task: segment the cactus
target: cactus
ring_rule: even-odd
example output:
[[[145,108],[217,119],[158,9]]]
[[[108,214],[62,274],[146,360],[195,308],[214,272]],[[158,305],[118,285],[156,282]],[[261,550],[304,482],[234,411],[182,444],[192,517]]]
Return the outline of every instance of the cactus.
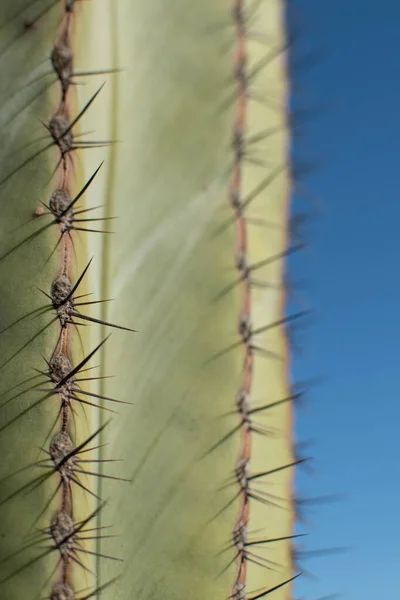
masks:
[[[278,600],[292,598],[294,537],[293,472],[297,463],[292,436],[293,391],[289,381],[289,351],[285,328],[303,313],[285,315],[285,258],[300,247],[291,245],[289,230],[290,173],[286,54],[287,50],[283,0],[205,0],[188,5],[181,0],[138,2],[127,0],[4,0],[0,9],[0,125],[2,141],[0,152],[0,279],[0,383],[1,506],[0,595],[7,600],[33,599],[82,600],[91,598],[214,599],[254,600],[271,595]]]

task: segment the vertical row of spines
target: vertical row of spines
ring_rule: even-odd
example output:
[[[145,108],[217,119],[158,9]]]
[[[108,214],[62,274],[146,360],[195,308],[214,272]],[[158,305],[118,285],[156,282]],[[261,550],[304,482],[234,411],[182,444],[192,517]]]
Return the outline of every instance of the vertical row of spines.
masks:
[[[254,344],[254,335],[270,328],[283,326],[289,320],[298,318],[301,314],[282,319],[265,327],[254,330],[252,324],[252,285],[251,274],[254,269],[284,258],[292,252],[301,249],[300,245],[285,250],[281,253],[254,265],[249,265],[248,252],[248,225],[252,221],[244,216],[248,203],[271,183],[287,166],[283,165],[272,171],[246,199],[243,194],[243,166],[246,143],[246,133],[249,102],[254,92],[249,89],[250,82],[263,66],[264,59],[252,69],[248,69],[247,41],[250,35],[247,29],[249,20],[244,0],[234,0],[232,14],[235,30],[235,44],[233,72],[236,87],[232,143],[233,153],[233,165],[229,193],[229,201],[232,209],[235,226],[235,267],[238,273],[241,291],[241,301],[237,329],[243,352],[243,362],[240,386],[236,398],[236,408],[240,421],[240,448],[235,470],[235,478],[239,488],[239,513],[232,532],[232,541],[236,559],[236,566],[234,582],[229,595],[232,600],[256,600],[291,582],[295,577],[290,578],[274,587],[265,590],[249,593],[247,582],[249,561],[265,568],[264,559],[254,556],[249,550],[249,546],[256,542],[249,543],[248,533],[251,505],[251,498],[260,499],[252,492],[251,483],[254,478],[281,470],[281,468],[251,476],[252,433],[257,432],[257,428],[252,422],[252,413],[251,400],[255,352],[258,348]],[[258,543],[280,541],[294,537],[290,536],[277,539],[262,540]],[[274,133],[274,129],[260,135],[260,139]],[[283,467],[285,469],[295,465],[296,461]],[[272,52],[272,56],[279,54],[280,50]],[[268,54],[266,64],[271,59]]]
[[[80,480],[81,475],[122,479],[101,473],[85,470],[85,463],[91,462],[81,454],[97,449],[89,443],[105,428],[105,424],[79,444],[74,445],[70,435],[71,417],[75,415],[73,406],[79,404],[102,409],[102,402],[129,404],[124,402],[82,389],[81,384],[99,378],[85,375],[86,365],[105,342],[107,337],[77,365],[72,366],[71,349],[72,328],[77,328],[84,323],[94,323],[129,331],[134,330],[97,319],[81,313],[81,307],[108,300],[92,301],[86,299],[86,294],[77,294],[78,289],[90,266],[91,258],[74,284],[72,281],[73,231],[108,233],[104,230],[92,229],[88,222],[106,220],[99,218],[92,218],[85,215],[90,209],[77,209],[77,203],[95,178],[102,165],[98,167],[75,197],[71,199],[70,190],[73,169],[72,152],[81,149],[108,146],[108,141],[78,141],[72,129],[88,109],[103,87],[98,89],[75,118],[70,118],[70,90],[78,76],[113,72],[111,70],[76,73],[73,66],[73,52],[70,44],[76,1],[65,0],[63,17],[58,35],[51,54],[51,63],[59,81],[60,91],[59,104],[47,127],[60,153],[57,169],[58,175],[58,186],[51,196],[48,207],[60,232],[56,248],[59,252],[59,270],[56,278],[53,282],[49,298],[58,318],[59,334],[56,346],[48,363],[49,369],[48,377],[54,385],[52,392],[59,399],[59,431],[51,438],[49,452],[59,479],[59,508],[50,525],[49,532],[59,553],[59,568],[58,580],[53,586],[50,600],[76,600],[70,568],[74,564],[87,571],[80,554],[116,560],[120,559],[85,549],[85,541],[98,539],[96,527],[84,529],[87,524],[97,516],[102,507],[102,503],[87,517],[77,522],[75,516],[73,490],[78,487],[100,502],[101,498],[89,487],[84,486]],[[86,595],[79,600],[85,600],[99,594],[104,585]]]
[[[32,27],[54,6],[62,8],[61,20],[50,53],[52,72],[56,75],[59,97],[53,114],[47,122],[42,122],[50,137],[49,143],[20,164],[0,181],[1,186],[42,153],[54,147],[58,152],[58,162],[51,176],[56,176],[56,184],[47,202],[33,212],[33,218],[52,218],[45,225],[12,247],[0,258],[4,259],[24,245],[28,244],[50,227],[57,232],[57,242],[43,266],[48,265],[52,256],[57,256],[57,269],[52,276],[50,290],[41,290],[47,299],[47,305],[25,315],[2,329],[3,333],[25,319],[54,312],[55,316],[17,351],[0,365],[1,370],[55,322],[59,332],[50,356],[44,356],[47,367],[36,376],[45,378],[32,388],[45,393],[44,397],[24,410],[3,427],[7,427],[48,398],[57,409],[57,417],[41,448],[48,457],[34,465],[46,469],[45,474],[36,478],[1,500],[1,504],[8,502],[21,492],[34,489],[54,476],[58,479],[57,487],[34,522],[32,527],[56,505],[56,511],[50,517],[48,526],[41,530],[41,540],[52,543],[47,549],[0,581],[2,585],[50,554],[56,554],[57,564],[45,586],[51,582],[50,600],[86,600],[99,594],[109,582],[77,598],[74,588],[76,580],[73,570],[78,567],[86,573],[94,575],[85,565],[84,556],[121,560],[86,548],[87,540],[96,541],[102,537],[95,526],[87,524],[96,518],[103,505],[102,500],[89,485],[85,486],[80,479],[84,476],[125,480],[87,468],[93,454],[100,446],[89,443],[103,431],[107,422],[83,440],[77,439],[85,427],[76,427],[80,417],[75,410],[79,405],[83,411],[87,406],[115,412],[103,405],[107,403],[130,404],[81,388],[100,378],[86,372],[93,368],[86,366],[106,341],[107,336],[75,366],[72,338],[77,333],[83,349],[79,328],[86,324],[97,324],[129,331],[134,330],[98,319],[82,312],[91,305],[109,301],[88,299],[89,294],[81,293],[81,284],[91,264],[91,258],[80,274],[76,273],[77,250],[73,237],[75,231],[109,233],[102,228],[92,228],[92,222],[104,221],[113,217],[97,218],[87,214],[95,208],[80,208],[78,203],[100,170],[102,162],[75,196],[71,195],[74,171],[73,155],[79,150],[108,146],[111,142],[82,139],[75,132],[75,127],[100,92],[104,84],[100,86],[75,117],[71,117],[72,90],[78,77],[112,73],[113,69],[77,72],[74,67],[74,56],[71,41],[77,9],[78,0],[55,0],[49,7],[30,22]],[[78,489],[96,500],[96,509],[82,519]],[[17,554],[31,548],[32,544],[18,550]],[[99,458],[96,463],[109,462]],[[42,389],[42,383],[51,386]],[[14,553],[4,560],[14,557]]]
[[[249,417],[248,412],[252,381],[253,357],[249,336],[249,329],[251,322],[251,294],[249,278],[245,276],[247,261],[247,231],[241,207],[241,196],[242,167],[241,152],[243,147],[246,124],[247,94],[245,17],[244,12],[244,0],[235,0],[233,11],[233,16],[236,32],[236,47],[234,59],[234,76],[237,90],[232,144],[234,151],[234,160],[230,191],[230,202],[235,215],[236,247],[235,265],[241,277],[242,299],[238,327],[238,332],[243,345],[244,353],[243,372],[241,386],[237,396],[237,407],[241,421],[241,449],[235,472],[240,491],[240,509],[238,518],[233,531],[233,542],[237,555],[237,571],[231,595],[234,600],[240,600],[246,598],[246,577],[247,565],[245,547],[249,517],[249,502],[247,476],[251,452],[251,431],[249,427]]]
[[[71,568],[75,531],[71,478],[74,470],[73,444],[69,435],[71,408],[71,388],[74,377],[67,377],[73,371],[70,357],[71,318],[68,313],[69,303],[72,299],[71,268],[71,231],[67,226],[73,217],[69,191],[71,164],[69,153],[73,143],[69,115],[69,94],[73,69],[73,53],[70,43],[73,21],[74,3],[66,0],[64,14],[59,33],[51,54],[51,61],[60,83],[60,101],[56,111],[49,124],[49,130],[59,147],[60,155],[58,166],[59,183],[53,198],[58,199],[58,206],[54,206],[56,212],[61,213],[63,218],[58,225],[60,232],[60,264],[58,276],[52,287],[52,303],[59,317],[59,338],[49,364],[52,380],[58,389],[60,428],[50,442],[50,454],[56,465],[65,460],[64,466],[58,468],[60,495],[59,509],[50,526],[52,537],[59,550],[61,567],[57,581],[52,589],[51,598],[75,598],[71,582]]]

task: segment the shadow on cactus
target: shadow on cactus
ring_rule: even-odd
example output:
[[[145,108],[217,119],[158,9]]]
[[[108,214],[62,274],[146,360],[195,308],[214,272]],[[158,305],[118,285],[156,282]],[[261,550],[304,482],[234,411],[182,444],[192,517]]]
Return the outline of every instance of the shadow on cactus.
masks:
[[[288,91],[286,56],[288,50],[283,0],[206,0],[189,8],[180,0],[133,3],[128,0],[5,1],[0,9],[0,128],[2,133],[0,195],[2,213],[0,243],[0,373],[1,521],[0,590],[5,599],[85,600],[99,596],[103,598],[256,600],[270,594],[279,600],[292,597],[292,583],[298,575],[293,561],[294,520],[293,471],[306,457],[296,455],[292,435],[293,403],[304,393],[289,384],[287,329],[308,312],[286,313],[285,258],[303,248],[303,241],[290,236],[289,203],[293,176],[289,165],[290,122],[285,108]]]

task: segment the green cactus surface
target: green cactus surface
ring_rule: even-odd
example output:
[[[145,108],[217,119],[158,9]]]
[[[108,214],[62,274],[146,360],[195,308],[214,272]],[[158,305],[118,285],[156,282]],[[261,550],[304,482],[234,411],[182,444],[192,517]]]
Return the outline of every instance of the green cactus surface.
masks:
[[[296,463],[293,439],[293,393],[289,377],[288,325],[304,314],[286,314],[285,258],[300,247],[291,245],[288,222],[291,187],[288,114],[287,38],[284,0],[205,0],[188,4],[182,0],[46,0],[3,0],[0,9],[0,284],[0,597],[6,600],[87,600],[94,597],[117,600],[254,600],[271,595],[276,600],[291,600],[297,572],[292,559],[295,542],[293,480]]]

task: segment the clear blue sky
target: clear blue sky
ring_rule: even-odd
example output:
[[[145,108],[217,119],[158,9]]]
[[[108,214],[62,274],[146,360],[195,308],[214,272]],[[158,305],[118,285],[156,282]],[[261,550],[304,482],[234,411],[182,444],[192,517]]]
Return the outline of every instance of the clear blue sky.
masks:
[[[400,211],[399,188],[400,160],[400,0],[296,0],[295,4],[298,23],[303,31],[302,47],[321,53],[320,62],[307,72],[297,74],[306,106],[328,105],[326,112],[307,123],[304,137],[298,144],[299,158],[314,158],[322,164],[306,181],[310,190],[322,199],[322,211],[310,228],[311,249],[292,265],[292,275],[310,280],[305,296],[316,310],[314,322],[302,337],[303,356],[295,359],[294,373],[299,378],[323,375],[326,381],[310,391],[306,410],[298,412],[297,433],[300,439],[312,439],[315,475],[298,477],[299,492],[308,497],[341,492],[345,496],[341,501],[314,507],[308,513],[309,549],[348,545],[348,553],[308,559],[302,563],[317,579],[303,578],[296,587],[299,596],[312,600],[337,592],[345,600],[382,600],[399,596],[400,572],[398,542],[400,531],[400,389],[400,328],[398,319],[400,299]]]

